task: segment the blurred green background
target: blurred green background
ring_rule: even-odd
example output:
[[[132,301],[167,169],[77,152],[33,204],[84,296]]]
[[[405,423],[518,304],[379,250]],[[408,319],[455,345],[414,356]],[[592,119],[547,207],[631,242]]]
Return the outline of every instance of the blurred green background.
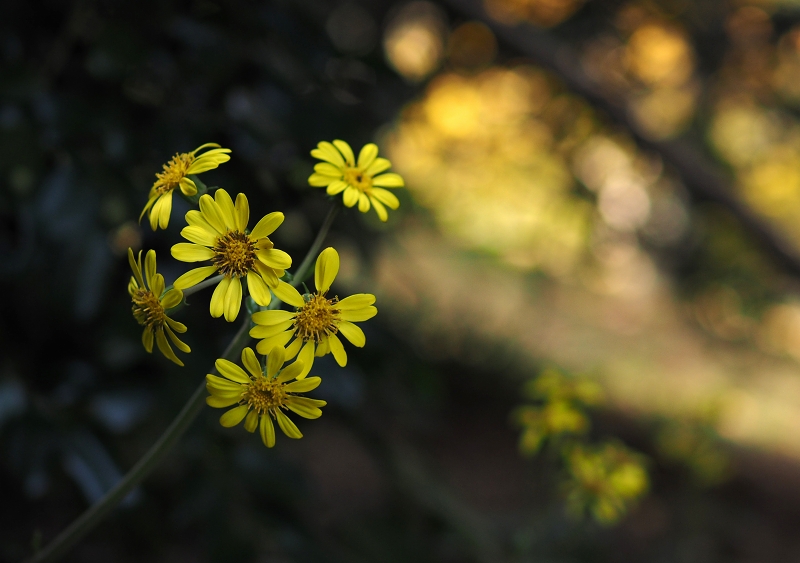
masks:
[[[800,560],[800,219],[800,4],[790,0],[449,0],[442,2],[284,0],[274,1],[7,1],[0,5],[0,478],[0,560],[18,562],[58,533],[120,478],[164,430],[229,341],[237,327],[208,316],[208,289],[177,315],[189,327],[184,369],[142,349],[127,293],[127,247],[154,249],[168,283],[187,269],[168,255],[189,205],[177,199],[168,231],[155,233],[136,222],[156,173],[172,155],[212,141],[233,149],[231,161],[202,176],[205,183],[248,194],[253,218],[280,209],[287,217],[273,239],[300,261],[330,207],[323,192],[306,185],[314,163],[308,152],[321,140],[346,139],[355,149],[374,140],[408,184],[387,224],[352,210],[340,215],[328,240],[342,255],[338,292],[375,292],[380,315],[365,324],[367,347],[348,349],[349,365],[340,369],[328,355],[314,363],[323,383],[313,396],[329,401],[320,420],[299,422],[306,437],[266,450],[255,435],[219,427],[217,411],[207,408],[164,463],[64,560],[82,561],[781,562]],[[531,404],[531,381],[554,370],[597,386],[604,400],[587,402],[584,441],[627,445],[649,472],[650,490],[613,526],[569,514],[570,480],[556,449],[532,456],[520,440],[519,405]]]

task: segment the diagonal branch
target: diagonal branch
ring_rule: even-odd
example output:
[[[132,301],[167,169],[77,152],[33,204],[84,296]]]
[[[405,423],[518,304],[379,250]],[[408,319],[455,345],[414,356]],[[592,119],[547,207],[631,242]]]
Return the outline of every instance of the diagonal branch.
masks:
[[[640,147],[658,152],[664,160],[677,171],[694,200],[715,202],[725,207],[734,215],[778,265],[791,274],[800,275],[800,255],[793,245],[772,226],[736,197],[732,185],[732,180],[722,168],[704,155],[702,148],[685,138],[666,141],[655,141],[648,138],[628,113],[622,100],[617,99],[605,92],[602,86],[584,72],[578,55],[572,47],[546,31],[529,24],[507,25],[493,21],[483,8],[481,0],[442,0],[453,10],[464,17],[481,20],[491,28],[501,42],[559,75],[568,88],[585,98],[596,107],[604,112],[614,121],[626,127],[636,140]]]

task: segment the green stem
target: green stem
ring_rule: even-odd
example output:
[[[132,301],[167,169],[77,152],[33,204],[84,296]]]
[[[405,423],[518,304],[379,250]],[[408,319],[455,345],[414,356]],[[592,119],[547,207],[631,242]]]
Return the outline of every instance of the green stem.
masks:
[[[218,284],[222,280],[224,276],[220,274],[205,280],[193,286],[183,290],[184,298],[210,286]]]
[[[341,208],[341,203],[335,203],[330,210],[323,223],[317,236],[311,246],[301,265],[297,268],[296,272],[293,276],[291,284],[296,287],[304,281],[316,259],[322,245],[332,224]]]
[[[26,563],[42,563],[54,561],[61,557],[77,542],[97,525],[135,487],[158,465],[192,423],[203,408],[207,393],[205,377],[172,423],[157,441],[127,474],[123,479],[87,510],[46,547],[32,556]],[[248,331],[251,319],[247,316],[241,327],[224,352],[222,357],[234,362],[249,339]],[[215,367],[211,373],[217,373]]]

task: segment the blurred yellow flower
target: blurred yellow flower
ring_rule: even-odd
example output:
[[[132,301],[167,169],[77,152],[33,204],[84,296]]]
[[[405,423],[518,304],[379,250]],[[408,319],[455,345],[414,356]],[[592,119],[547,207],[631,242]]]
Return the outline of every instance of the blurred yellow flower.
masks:
[[[400,206],[396,196],[385,188],[404,187],[404,179],[397,173],[383,173],[392,166],[389,160],[377,157],[379,149],[373,142],[362,147],[356,162],[352,148],[349,144],[341,140],[334,140],[332,144],[324,141],[318,144],[317,148],[311,151],[312,156],[324,161],[315,165],[315,172],[307,179],[312,187],[327,187],[327,194],[334,195],[343,192],[343,202],[348,208],[358,204],[359,211],[366,213],[373,205],[381,221],[387,221],[388,215],[385,206],[395,210]]]
[[[265,372],[252,349],[247,346],[242,353],[242,363],[248,372],[226,359],[218,359],[215,364],[217,370],[223,377],[208,374],[206,387],[210,394],[206,404],[216,408],[224,408],[239,404],[226,412],[219,419],[223,427],[236,427],[243,419],[245,429],[252,434],[258,426],[263,443],[270,448],[275,445],[274,418],[285,435],[296,440],[303,437],[302,433],[283,411],[290,410],[302,417],[309,419],[319,418],[322,413],[320,408],[326,405],[325,401],[303,397],[298,394],[314,390],[321,382],[321,377],[309,377],[299,381],[294,381],[303,369],[303,362],[299,359],[284,369],[285,350],[279,346],[271,350],[267,359]]]
[[[177,187],[185,196],[191,196],[197,193],[196,184],[187,176],[212,170],[230,159],[228,153],[232,151],[215,143],[207,143],[190,152],[177,154],[167,163],[163,165],[163,172],[156,173],[157,179],[151,188],[148,200],[139,218],[140,222],[148,210],[151,228],[155,231],[159,226],[162,230],[167,228],[172,207],[172,198],[173,192]],[[198,156],[197,152],[207,148],[211,148]]]
[[[186,215],[188,226],[181,231],[181,236],[192,242],[175,244],[171,250],[172,256],[178,260],[186,262],[212,261],[213,265],[196,268],[185,273],[176,280],[174,286],[179,289],[186,289],[199,283],[215,272],[222,274],[223,278],[215,289],[210,302],[211,316],[217,318],[223,315],[231,323],[238,315],[242,299],[242,286],[240,278],[246,278],[248,291],[257,305],[266,306],[271,300],[270,288],[279,297],[298,292],[279,279],[292,262],[289,254],[275,248],[268,236],[280,226],[285,216],[279,212],[270,213],[261,219],[252,230],[248,233],[249,207],[246,195],[238,193],[235,204],[225,189],[217,189],[213,198],[207,194],[200,197],[199,204],[200,210],[191,210]]]
[[[142,269],[141,251],[135,260],[132,249],[128,248],[128,257],[133,273],[128,285],[128,290],[133,303],[132,310],[134,318],[144,327],[142,342],[147,352],[152,353],[154,339],[163,355],[180,366],[185,365],[175,354],[166,338],[165,333],[176,347],[183,352],[190,353],[190,347],[180,340],[174,332],[183,333],[187,330],[185,325],[168,317],[165,311],[178,305],[183,299],[183,293],[177,289],[171,289],[164,294],[165,284],[163,275],[156,273],[156,254],[154,250],[147,251],[143,268]]]
[[[347,355],[337,333],[341,334],[357,347],[364,347],[366,339],[363,331],[353,323],[368,320],[378,313],[374,306],[375,296],[371,294],[356,294],[339,301],[338,297],[325,297],[339,270],[339,255],[331,246],[321,252],[316,263],[315,274],[316,293],[306,296],[307,300],[294,288],[278,297],[285,302],[296,307],[296,312],[273,310],[254,313],[252,319],[256,326],[250,332],[250,337],[263,339],[256,345],[259,352],[264,353],[276,346],[285,346],[294,337],[293,341],[286,350],[288,359],[297,356],[305,367],[297,379],[302,379],[310,371],[315,355],[320,357],[331,352],[339,366],[346,366]]]

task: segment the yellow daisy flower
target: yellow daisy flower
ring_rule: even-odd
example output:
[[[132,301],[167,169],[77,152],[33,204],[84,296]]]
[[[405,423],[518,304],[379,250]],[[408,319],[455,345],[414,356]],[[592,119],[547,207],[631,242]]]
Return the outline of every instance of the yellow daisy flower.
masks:
[[[215,289],[210,302],[211,316],[217,318],[223,315],[231,323],[238,315],[242,299],[242,289],[241,278],[246,278],[247,288],[254,301],[262,306],[267,306],[271,299],[270,288],[279,297],[298,293],[288,283],[279,280],[292,262],[289,254],[275,248],[268,236],[280,226],[285,216],[279,212],[270,213],[261,219],[252,230],[248,232],[249,207],[246,195],[239,193],[235,203],[224,189],[217,189],[213,198],[207,194],[202,195],[199,201],[200,210],[191,210],[186,215],[187,226],[181,232],[181,236],[192,242],[173,245],[171,255],[178,260],[186,262],[212,261],[213,265],[196,268],[185,273],[175,281],[174,288],[186,289],[195,285],[217,272],[225,276]]]
[[[172,207],[172,198],[173,192],[177,187],[185,196],[191,196],[197,193],[197,186],[188,176],[194,174],[199,174],[217,168],[220,164],[228,161],[231,150],[214,143],[207,143],[188,153],[176,154],[169,162],[163,165],[163,172],[156,173],[157,179],[151,188],[148,200],[139,218],[140,222],[148,210],[151,228],[155,231],[159,226],[163,229],[167,228]],[[197,152],[207,148],[211,148],[198,156]]]
[[[144,268],[142,268],[141,251],[135,260],[132,249],[128,249],[128,257],[133,274],[128,285],[128,290],[133,303],[132,310],[134,318],[144,327],[142,342],[147,352],[152,353],[154,339],[163,355],[180,366],[185,365],[175,354],[166,338],[165,333],[177,348],[186,353],[191,352],[190,347],[180,340],[174,332],[183,333],[188,329],[185,325],[168,317],[165,311],[178,305],[183,299],[182,290],[172,289],[164,293],[165,285],[163,275],[156,273],[156,252],[150,249],[145,256]]]
[[[307,296],[307,301],[295,288],[278,297],[285,302],[296,307],[296,312],[272,310],[253,313],[252,319],[256,326],[250,330],[250,337],[262,339],[256,347],[261,354],[277,346],[285,347],[294,335],[294,341],[285,349],[288,359],[298,355],[298,359],[305,366],[297,378],[303,379],[311,369],[314,357],[332,353],[339,366],[346,366],[347,355],[337,333],[341,334],[357,347],[364,347],[366,339],[363,331],[353,323],[370,319],[376,315],[375,296],[371,294],[355,294],[339,301],[338,297],[329,298],[325,296],[339,271],[339,257],[335,249],[329,247],[322,251],[317,260],[315,270],[315,284],[317,292]]]
[[[372,143],[366,145],[361,149],[357,161],[349,144],[341,140],[334,140],[332,144],[324,141],[318,144],[317,148],[311,151],[312,156],[324,161],[315,165],[315,172],[307,180],[312,187],[327,187],[327,194],[333,195],[343,192],[343,202],[348,208],[358,204],[359,211],[366,213],[372,205],[383,222],[387,221],[388,215],[385,206],[395,210],[400,206],[396,196],[385,188],[404,187],[404,180],[399,174],[393,173],[380,174],[391,167],[390,161],[384,158],[377,158],[379,148]]]
[[[299,381],[293,381],[303,369],[303,362],[299,360],[281,370],[285,360],[285,350],[280,346],[271,350],[267,359],[265,373],[251,348],[247,347],[242,352],[242,363],[248,372],[226,359],[218,359],[215,364],[217,370],[223,377],[207,374],[207,389],[211,395],[207,399],[207,404],[216,408],[224,408],[239,404],[221,415],[220,422],[223,427],[236,427],[243,419],[245,429],[252,434],[258,426],[263,443],[269,448],[275,445],[274,418],[285,435],[296,440],[303,437],[302,433],[283,411],[290,410],[302,417],[309,419],[319,418],[322,414],[320,407],[326,406],[326,401],[313,399],[297,395],[315,389],[321,382],[321,377],[309,377]]]

